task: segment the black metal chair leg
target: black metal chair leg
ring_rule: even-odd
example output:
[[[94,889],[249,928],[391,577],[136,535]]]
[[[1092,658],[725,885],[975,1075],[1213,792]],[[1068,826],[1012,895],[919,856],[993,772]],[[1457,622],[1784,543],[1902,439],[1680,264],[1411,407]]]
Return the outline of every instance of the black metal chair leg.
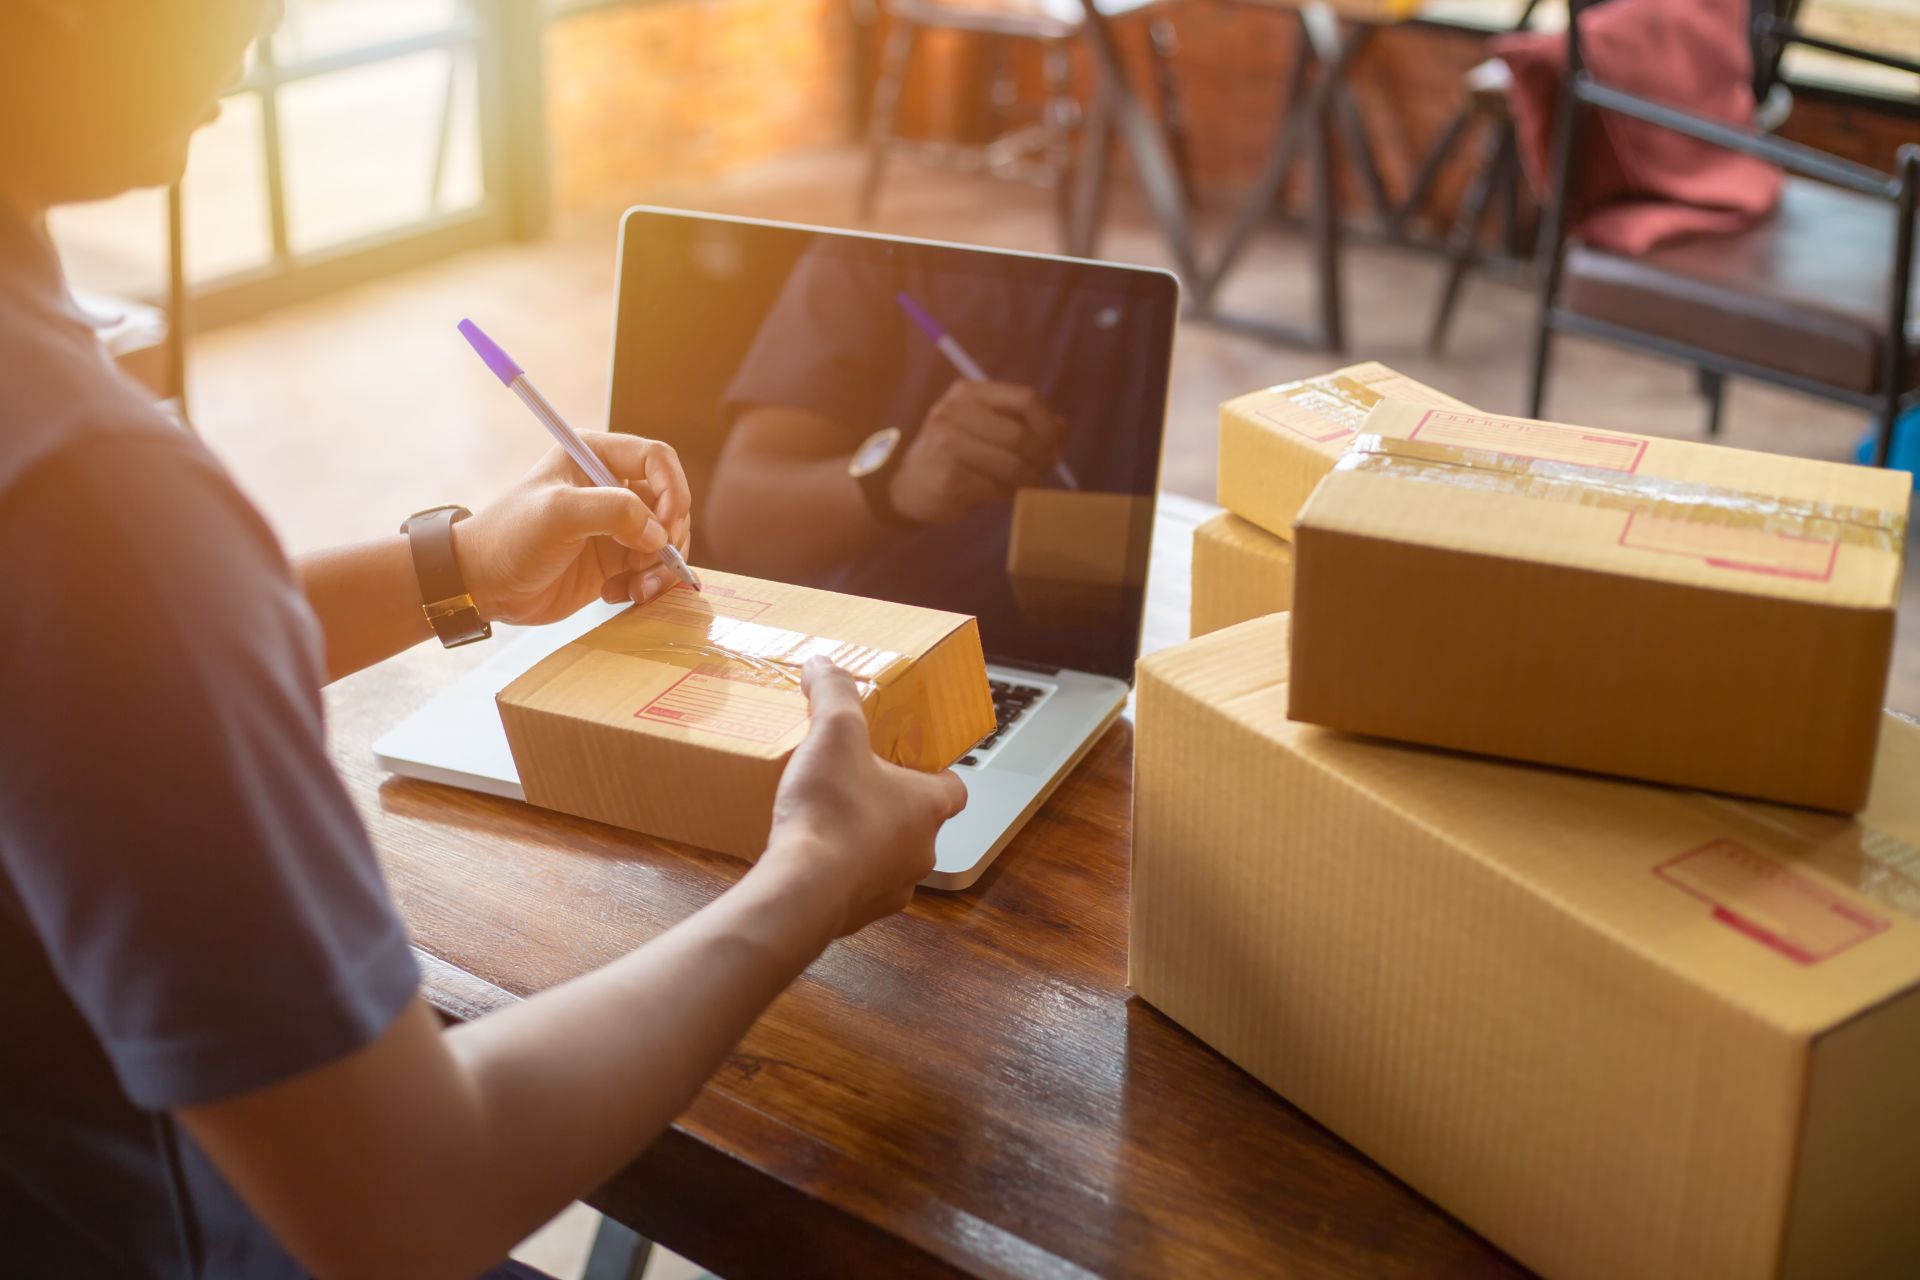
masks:
[[[1500,224],[1499,242],[1508,258],[1518,258],[1521,254],[1521,192],[1524,176],[1519,163],[1516,141],[1511,161],[1497,189]],[[1502,122],[1502,128],[1511,134],[1515,126],[1509,117]]]
[[[1070,256],[1090,258],[1096,255],[1108,197],[1110,156],[1114,142],[1114,111],[1110,91],[1104,83],[1096,79],[1070,187],[1072,194],[1066,250]]]
[[[1530,418],[1541,419],[1551,358],[1555,307],[1564,265],[1564,240],[1577,143],[1581,129],[1580,102],[1574,87],[1583,73],[1577,25],[1570,27],[1569,61],[1556,120],[1553,160],[1555,178],[1552,193],[1542,210],[1538,251],[1540,257],[1537,323],[1528,396]],[[1570,8],[1570,24],[1578,24],[1583,5],[1574,0]]]
[[[1459,111],[1449,122],[1429,151],[1409,188],[1406,198],[1395,212],[1391,232],[1394,238],[1403,238],[1407,222],[1423,208],[1430,196],[1438,176],[1464,137],[1474,117],[1470,107]]]
[[[1336,354],[1344,350],[1343,296],[1341,278],[1341,229],[1332,152],[1334,131],[1337,126],[1328,81],[1322,81],[1322,92],[1315,96],[1316,109],[1308,120],[1310,161],[1314,188],[1310,211],[1310,237],[1316,260],[1320,309],[1320,330],[1325,350]]]
[[[1873,452],[1873,465],[1884,468],[1889,464],[1909,376],[1909,346],[1907,335],[1911,316],[1912,286],[1916,246],[1916,206],[1920,204],[1920,145],[1906,144],[1897,153],[1896,174],[1900,189],[1895,208],[1896,226],[1893,286],[1889,291],[1889,311],[1881,377],[1884,385],[1885,405],[1880,431]]]
[[[1250,238],[1272,211],[1289,176],[1305,129],[1309,126],[1315,96],[1309,91],[1308,80],[1312,55],[1303,32],[1275,126],[1278,141],[1231,225],[1213,266],[1195,288],[1194,309],[1203,313],[1209,310],[1219,284],[1231,270]]]
[[[1717,371],[1702,368],[1697,371],[1699,388],[1707,403],[1708,413],[1705,433],[1711,438],[1718,437],[1722,428],[1725,391],[1725,376]]]
[[[1126,145],[1139,183],[1183,284],[1190,287],[1201,278],[1187,209],[1165,138],[1157,122],[1147,114],[1128,83],[1108,19],[1093,0],[1082,0],[1085,33],[1103,92],[1108,93],[1115,126]]]
[[[1339,23],[1335,21],[1321,55],[1324,62],[1341,67],[1330,88],[1332,111],[1350,166],[1358,176],[1379,224],[1385,235],[1392,236],[1398,223],[1397,210],[1386,188],[1365,129],[1364,118],[1346,78],[1346,69],[1359,57],[1375,28],[1364,25],[1352,26],[1343,46],[1339,38]],[[1307,19],[1310,30],[1314,21]]]
[[[1497,123],[1485,139],[1483,164],[1463,200],[1461,209],[1450,232],[1447,254],[1449,268],[1429,333],[1428,351],[1435,356],[1442,353],[1466,278],[1478,257],[1478,246],[1492,198],[1500,183],[1504,181],[1515,157],[1515,140],[1511,128]]]
[[[1163,125],[1183,196],[1189,203],[1193,200],[1195,188],[1187,109],[1184,97],[1180,89],[1177,68],[1178,44],[1176,29],[1170,20],[1162,18],[1153,21],[1147,29]]]
[[[868,123],[868,160],[858,202],[858,217],[869,222],[874,216],[892,141],[893,126],[916,33],[914,24],[896,16],[883,55],[881,74],[876,83]]]
[[[652,1242],[613,1219],[603,1217],[599,1224],[581,1280],[642,1280],[652,1252]]]

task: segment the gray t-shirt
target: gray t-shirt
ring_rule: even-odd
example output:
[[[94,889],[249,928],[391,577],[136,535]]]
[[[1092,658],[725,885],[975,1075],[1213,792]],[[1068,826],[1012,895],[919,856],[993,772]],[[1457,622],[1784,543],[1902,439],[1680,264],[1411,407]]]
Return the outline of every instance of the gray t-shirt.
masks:
[[[319,689],[324,680],[321,634],[274,536],[208,452],[119,377],[71,306],[45,235],[0,211],[0,849],[0,1270],[10,1275],[206,1277],[301,1274],[168,1112],[259,1088],[333,1061],[378,1037],[418,988],[418,972],[364,829],[327,757]]]

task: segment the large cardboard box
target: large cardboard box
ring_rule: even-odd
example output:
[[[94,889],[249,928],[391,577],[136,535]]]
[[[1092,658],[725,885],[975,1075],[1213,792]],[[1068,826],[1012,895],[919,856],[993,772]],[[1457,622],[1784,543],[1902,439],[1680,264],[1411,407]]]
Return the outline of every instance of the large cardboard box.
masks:
[[[1289,609],[1293,568],[1293,551],[1290,543],[1230,513],[1223,513],[1200,525],[1195,531],[1192,550],[1190,632],[1195,637],[1250,619]]]
[[[619,615],[560,649],[503,689],[497,701],[526,797],[533,804],[740,856],[758,856],[768,835],[775,790],[788,757],[807,731],[808,709],[799,671],[813,655],[828,658],[858,679],[876,753],[899,764],[926,770],[946,769],[992,728],[995,720],[976,621],[969,617],[705,570],[702,593],[682,587]]]
[[[1893,642],[1910,486],[1904,473],[1385,401],[1296,521],[1294,718],[1435,745],[1840,810],[1856,809],[1865,799]]]
[[[1373,408],[1387,397],[1440,407],[1465,409],[1469,407],[1384,365],[1371,362],[1240,396],[1221,405],[1218,499],[1229,511],[1275,535],[1289,537],[1299,509],[1362,428]]]
[[[1858,820],[1354,737],[1288,720],[1287,617],[1253,621],[1142,659],[1138,687],[1129,983],[1142,997],[1530,1267],[1564,1280],[1911,1276],[1920,1252],[1920,891],[1920,729],[1887,717],[1874,800]]]

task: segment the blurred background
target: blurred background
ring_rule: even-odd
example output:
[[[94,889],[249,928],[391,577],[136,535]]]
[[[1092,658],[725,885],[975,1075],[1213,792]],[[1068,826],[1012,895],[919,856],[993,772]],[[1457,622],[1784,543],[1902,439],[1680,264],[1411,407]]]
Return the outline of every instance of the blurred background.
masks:
[[[1360,359],[1379,359],[1491,412],[1524,409],[1537,203],[1514,164],[1489,172],[1499,127],[1472,78],[1501,32],[1564,27],[1564,0],[1100,0],[1127,92],[1163,148],[1188,244],[1165,235],[1126,138],[1102,121],[1102,86],[1078,0],[289,0],[286,20],[198,141],[182,189],[60,211],[54,224],[75,284],[104,298],[124,360],[163,393],[189,389],[193,419],[264,501],[293,547],[344,534],[357,513],[321,496],[330,481],[369,483],[366,450],[336,447],[347,420],[381,417],[380,470],[369,503],[430,475],[474,501],[515,474],[488,443],[508,408],[467,399],[484,385],[464,364],[451,327],[464,313],[493,325],[583,426],[604,417],[615,230],[620,210],[641,201],[1038,250],[1074,250],[1181,269],[1189,301],[1210,294],[1179,343],[1166,486],[1210,499],[1214,409],[1227,395]],[[1782,138],[1888,171],[1900,144],[1920,138],[1920,77],[1797,45],[1781,61],[1771,124]],[[1698,434],[1700,407],[1687,369],[1574,343],[1559,366],[1551,412],[1596,424]],[[1729,393],[1729,443],[1851,457],[1868,418],[1743,383]],[[1920,58],[1920,7],[1909,0],[1710,0],[1790,8],[1806,33]],[[1325,184],[1301,155],[1268,208],[1245,201],[1303,113],[1301,51],[1340,61]],[[1441,343],[1431,339],[1450,274],[1449,239],[1471,247]],[[1341,343],[1313,331],[1327,305],[1326,275],[1336,273]],[[1323,196],[1340,212],[1341,243],[1307,234]],[[183,352],[161,346],[169,300],[180,310]],[[1238,231],[1245,245],[1217,286],[1207,278]],[[874,133],[886,134],[884,170],[871,163]]]
[[[461,343],[453,326],[472,315],[517,355],[577,426],[605,424],[617,216],[638,201],[1043,251],[1074,250],[1181,270],[1192,310],[1178,340],[1163,485],[1211,501],[1218,403],[1246,390],[1374,358],[1490,412],[1524,412],[1537,323],[1537,189],[1501,151],[1510,110],[1485,71],[1494,38],[1519,26],[1547,34],[1565,26],[1561,0],[1102,0],[1117,75],[1103,76],[1079,0],[289,0],[285,25],[259,48],[218,123],[199,136],[182,186],[57,212],[55,238],[124,365],[186,411],[296,551],[391,531],[408,512],[451,500],[478,507],[532,463],[542,442]],[[1909,0],[1752,0],[1812,37],[1756,76],[1756,124],[1779,138],[1890,174],[1901,145],[1920,141],[1920,79],[1899,64],[1920,59],[1920,3]],[[1702,437],[1709,382],[1685,363],[1574,338],[1560,343],[1545,416],[1642,432]],[[1719,413],[1724,443],[1837,459],[1858,457],[1872,412],[1750,380],[1730,381]],[[1920,556],[1912,556],[1891,703],[1920,712]],[[558,1274],[581,1274],[592,1215],[579,1209],[532,1248]],[[1293,125],[1325,78],[1324,158]],[[1116,125],[1116,80],[1139,113],[1135,137]],[[1270,201],[1247,198],[1278,165],[1285,175]],[[1861,61],[1819,46],[1852,43],[1887,56]]]

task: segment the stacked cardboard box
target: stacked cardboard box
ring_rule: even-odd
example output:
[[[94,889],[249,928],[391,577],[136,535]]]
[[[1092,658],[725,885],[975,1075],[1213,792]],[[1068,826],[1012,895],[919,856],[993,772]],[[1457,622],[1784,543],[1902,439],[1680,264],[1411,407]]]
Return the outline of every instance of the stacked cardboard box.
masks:
[[[1292,526],[1300,507],[1356,436],[1374,407],[1389,397],[1440,407],[1466,408],[1461,403],[1376,362],[1243,395],[1221,406],[1218,497],[1227,510],[1196,530],[1193,556],[1191,634],[1198,636],[1244,620],[1289,608],[1293,576]]]
[[[1864,803],[1887,681],[1902,572],[1910,483],[1905,473],[1391,401],[1383,401],[1296,519],[1294,717],[1350,731],[1847,812]]]
[[[1289,719],[1288,618],[1254,620],[1142,660],[1138,685],[1130,975],[1133,990],[1526,1264],[1553,1278],[1906,1276],[1920,1251],[1920,1094],[1911,1083],[1920,1034],[1920,728],[1886,717],[1873,796],[1858,820],[1353,737]]]
[[[1380,397],[1391,371],[1364,367],[1235,400],[1223,411],[1221,500],[1255,531],[1288,532],[1293,612],[1242,622],[1142,660],[1138,682],[1130,976],[1135,991],[1525,1263],[1552,1277],[1812,1277],[1910,1274],[1920,1241],[1920,1093],[1906,1083],[1920,1052],[1920,728],[1881,713],[1904,542],[1904,476],[1480,414],[1434,393]],[[1195,539],[1195,633],[1226,614],[1202,572],[1256,582],[1258,563],[1226,525]],[[1861,812],[1856,817],[1781,807],[1764,799]]]

